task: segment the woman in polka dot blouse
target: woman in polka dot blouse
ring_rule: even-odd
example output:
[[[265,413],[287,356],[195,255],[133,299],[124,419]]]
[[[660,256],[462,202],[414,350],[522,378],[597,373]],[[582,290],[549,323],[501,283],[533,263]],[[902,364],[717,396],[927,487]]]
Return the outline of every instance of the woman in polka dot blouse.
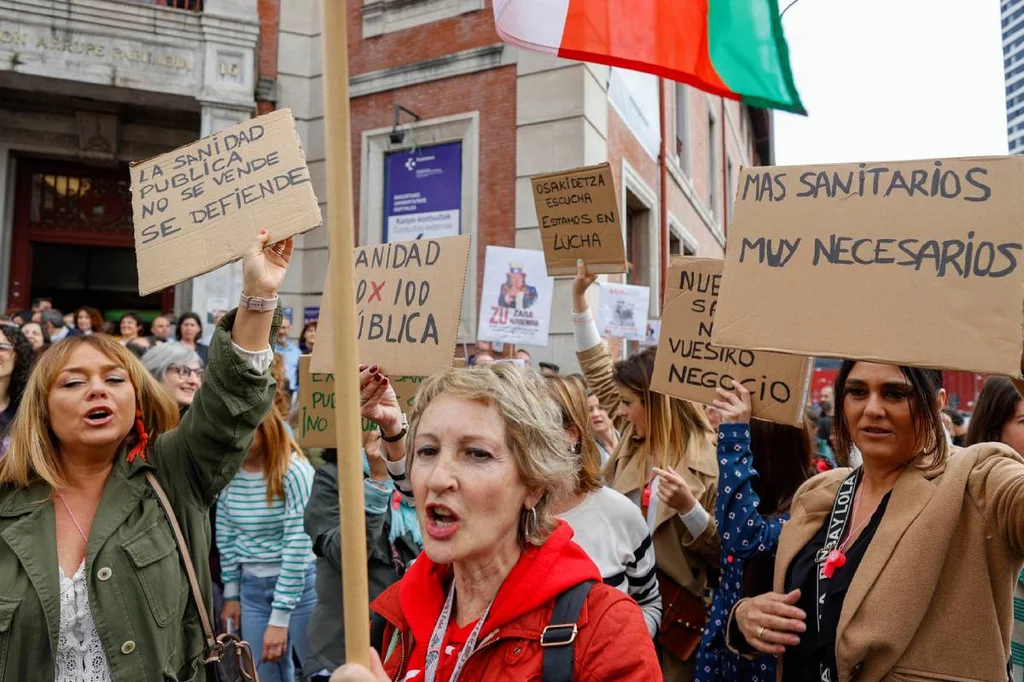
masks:
[[[730,611],[741,597],[771,590],[774,558],[783,523],[787,520],[789,503],[800,484],[807,479],[811,465],[812,443],[806,429],[775,424],[758,420],[750,424],[751,404],[749,391],[737,382],[731,392],[719,388],[720,399],[714,403],[721,416],[717,451],[719,468],[718,493],[715,512],[721,541],[721,582],[714,592],[711,610],[697,657],[695,682],[775,682],[776,664],[774,657],[743,658],[726,649],[725,638]]]

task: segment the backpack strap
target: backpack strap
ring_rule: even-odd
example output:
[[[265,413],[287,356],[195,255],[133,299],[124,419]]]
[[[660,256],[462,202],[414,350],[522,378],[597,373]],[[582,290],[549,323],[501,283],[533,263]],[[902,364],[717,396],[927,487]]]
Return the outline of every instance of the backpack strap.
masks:
[[[583,605],[596,581],[586,581],[564,591],[557,597],[550,622],[541,635],[540,644],[543,650],[542,682],[571,682],[573,678],[574,658],[574,643],[578,632],[577,624]]]
[[[383,661],[384,660],[383,651],[383,639],[387,622],[382,616],[371,610],[370,633],[370,645],[380,653]]]

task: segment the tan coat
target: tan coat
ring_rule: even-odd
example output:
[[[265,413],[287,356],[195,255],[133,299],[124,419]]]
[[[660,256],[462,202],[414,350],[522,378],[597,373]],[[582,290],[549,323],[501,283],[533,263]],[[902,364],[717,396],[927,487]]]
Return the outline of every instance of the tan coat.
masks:
[[[844,603],[839,624],[836,650],[840,682],[1006,681],[1013,617],[1012,594],[1024,560],[1024,460],[1009,448],[994,444],[982,444],[953,453],[942,470],[927,473],[909,466],[898,479],[880,525],[856,573]],[[850,470],[839,469],[814,477],[802,486],[794,499],[790,518],[781,535],[775,567],[775,590],[783,592],[786,571],[797,554],[816,534],[831,511],[836,492]]]
[[[686,452],[675,469],[684,479],[697,499],[711,517],[708,527],[696,538],[690,534],[674,509],[659,503],[653,539],[657,566],[686,590],[699,597],[706,586],[709,573],[717,573],[718,552],[720,546],[715,519],[718,471],[715,445],[710,437],[698,436],[690,441],[698,443]],[[638,455],[639,444],[633,437],[632,427],[623,418],[614,417],[620,401],[614,378],[614,366],[604,343],[577,355],[590,388],[598,398],[601,405],[613,418],[622,435],[606,467],[606,478],[609,486],[627,496],[641,491],[647,481],[648,462]]]

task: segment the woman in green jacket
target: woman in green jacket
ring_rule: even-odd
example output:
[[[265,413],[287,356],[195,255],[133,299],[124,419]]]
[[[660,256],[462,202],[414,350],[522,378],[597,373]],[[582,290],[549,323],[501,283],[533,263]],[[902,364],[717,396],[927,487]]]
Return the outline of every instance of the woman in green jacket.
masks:
[[[167,493],[188,544],[197,557],[204,557],[210,546],[208,508],[241,465],[256,428],[271,408],[275,386],[267,370],[273,357],[269,345],[280,313],[272,312],[292,254],[292,240],[270,245],[265,230],[243,259],[243,304],[219,324],[210,349],[210,365],[194,402],[177,429],[178,409],[132,354],[104,335],[71,337],[53,346],[39,359],[12,427],[10,450],[0,465],[0,679],[24,682],[121,682],[149,680],[206,681],[203,634],[173,534],[145,473],[153,472]],[[211,593],[208,562],[197,559],[195,568],[204,593]]]

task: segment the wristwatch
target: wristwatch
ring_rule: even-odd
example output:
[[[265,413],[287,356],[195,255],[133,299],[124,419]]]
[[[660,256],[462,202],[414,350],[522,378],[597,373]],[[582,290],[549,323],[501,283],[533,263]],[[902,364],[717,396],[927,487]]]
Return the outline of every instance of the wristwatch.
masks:
[[[263,298],[252,296],[248,296],[243,293],[240,297],[239,302],[239,307],[246,309],[253,312],[267,312],[274,311],[278,305],[279,297],[275,296],[272,298]]]
[[[406,436],[408,429],[408,419],[404,412],[401,414],[401,429],[399,433],[390,437],[384,434],[383,430],[380,431],[382,441],[389,443],[396,443]]]

